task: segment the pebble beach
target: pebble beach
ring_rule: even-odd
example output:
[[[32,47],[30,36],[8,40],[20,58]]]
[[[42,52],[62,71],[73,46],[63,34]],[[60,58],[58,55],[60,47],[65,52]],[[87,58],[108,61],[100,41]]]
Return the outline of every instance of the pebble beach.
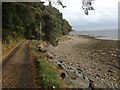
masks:
[[[119,86],[120,80],[119,76],[120,68],[119,62],[120,54],[120,41],[112,40],[103,40],[97,39],[93,37],[86,36],[80,35],[76,36],[72,35],[68,35],[66,40],[61,40],[58,45],[59,46],[48,46],[47,49],[49,53],[51,53],[53,58],[49,60],[53,63],[57,65],[57,64],[61,64],[66,74],[66,78],[64,79],[67,85],[68,85],[74,88],[120,88]]]

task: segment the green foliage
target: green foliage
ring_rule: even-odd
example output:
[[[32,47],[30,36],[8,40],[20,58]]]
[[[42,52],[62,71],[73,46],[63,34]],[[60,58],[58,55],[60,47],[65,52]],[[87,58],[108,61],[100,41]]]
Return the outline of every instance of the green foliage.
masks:
[[[71,30],[72,32],[72,28],[68,22],[64,19],[63,20],[63,28],[62,26],[63,35],[67,35]]]
[[[64,83],[60,78],[60,77],[57,72],[57,68],[55,67],[56,66],[46,60],[44,53],[41,53],[37,52],[37,48],[35,47],[40,43],[44,43],[42,41],[32,40],[31,41],[31,46],[32,54],[34,57],[38,65],[37,64],[38,70],[40,83],[41,87],[47,89],[51,89],[52,90],[53,88],[53,86],[57,88],[63,88],[64,87]]]
[[[53,66],[55,66],[45,60],[44,58],[40,58],[38,59],[39,63],[39,72],[41,83],[44,89],[45,88],[52,88],[54,85],[57,89],[58,88],[62,87],[62,83],[60,81],[57,73]]]
[[[55,8],[51,6],[44,6],[43,3],[27,2],[20,3],[14,2],[4,2],[2,5],[2,12],[3,10],[2,16],[3,24],[2,22],[3,32],[3,36],[2,34],[3,41],[9,42],[12,37],[14,39],[21,38],[19,37],[30,39],[43,39],[48,41],[53,44],[55,44],[58,39],[64,34],[68,34],[71,29],[71,27],[67,21],[62,19],[62,13],[61,13]],[[11,37],[10,39],[9,37],[9,36]]]

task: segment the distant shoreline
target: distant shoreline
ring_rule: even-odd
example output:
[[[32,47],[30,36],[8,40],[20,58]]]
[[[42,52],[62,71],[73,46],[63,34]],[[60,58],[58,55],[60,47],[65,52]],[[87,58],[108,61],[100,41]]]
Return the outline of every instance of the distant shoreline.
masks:
[[[118,30],[102,30],[100,31],[72,31],[68,34],[70,35],[74,35],[77,36],[75,35],[80,36],[95,37],[96,39],[105,40],[113,40],[117,41],[120,40],[118,36]]]
[[[93,39],[104,41],[120,41],[120,40],[116,40],[106,39],[98,38],[94,36],[86,35],[68,35],[71,36],[78,36],[79,38],[79,36],[84,38]],[[97,36],[100,37],[104,37],[102,36]]]

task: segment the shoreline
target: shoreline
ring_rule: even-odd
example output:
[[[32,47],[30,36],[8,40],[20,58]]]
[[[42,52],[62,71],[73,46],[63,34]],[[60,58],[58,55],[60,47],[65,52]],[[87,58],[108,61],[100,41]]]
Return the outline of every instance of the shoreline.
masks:
[[[86,35],[67,35],[70,36],[78,36],[90,39],[92,38],[97,40],[110,41],[115,41],[119,42],[120,40],[118,39],[114,40],[116,39],[108,39],[98,38],[94,36]],[[103,36],[98,36],[101,37]]]
[[[71,35],[82,35],[98,38],[96,39],[109,40],[120,40],[119,36],[118,35],[118,30],[97,30],[93,31],[72,31],[68,34]]]
[[[94,82],[95,86],[95,88],[120,88],[119,85],[120,81],[119,78],[118,74],[119,75],[118,71],[120,71],[120,67],[118,64],[119,60],[117,59],[120,57],[119,52],[120,54],[120,49],[118,45],[119,41],[111,40],[103,40],[97,39],[94,37],[86,36],[82,35],[75,36],[70,35],[66,36],[70,39],[64,41],[64,40],[59,42],[58,46],[55,47],[51,46],[50,46],[46,49],[53,55],[53,59],[51,60],[54,64],[55,62],[57,63],[61,61],[62,61],[62,65],[69,71],[74,71],[72,68],[72,70],[67,67],[73,68],[77,70],[81,70],[82,75],[84,76],[89,80]],[[77,77],[75,80],[70,79],[70,80],[73,84],[72,85],[79,88],[80,84],[84,85],[80,87],[86,88],[90,85],[88,85],[89,82],[82,84],[84,83],[79,81]]]

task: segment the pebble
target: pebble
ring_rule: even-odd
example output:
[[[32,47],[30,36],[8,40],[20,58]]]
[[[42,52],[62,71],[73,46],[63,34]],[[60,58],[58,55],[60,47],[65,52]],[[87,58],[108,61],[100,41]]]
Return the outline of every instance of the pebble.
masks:
[[[99,68],[98,70],[101,71],[103,69]]]
[[[83,77],[83,74],[82,74],[77,71],[76,70],[75,74],[80,77]]]
[[[112,73],[114,71],[111,70],[109,70],[107,71]]]
[[[53,56],[50,52],[46,52],[45,55],[46,57],[52,59],[53,57]]]
[[[90,83],[89,79],[87,78],[89,77],[84,76],[85,81]]]
[[[59,62],[62,63],[62,61]]]
[[[63,73],[61,73],[62,80],[63,79],[67,76],[66,75],[63,71]]]
[[[100,75],[98,74],[95,75],[98,77],[100,77]]]
[[[102,50],[97,50],[100,52],[102,52]]]
[[[102,53],[100,54],[105,55],[107,53]]]
[[[117,55],[112,53],[111,56],[115,56],[116,58]]]
[[[89,88],[91,88],[91,90],[94,90],[95,86],[94,82],[90,82],[89,84]]]
[[[80,73],[83,71],[79,68],[77,68],[77,71]]]

